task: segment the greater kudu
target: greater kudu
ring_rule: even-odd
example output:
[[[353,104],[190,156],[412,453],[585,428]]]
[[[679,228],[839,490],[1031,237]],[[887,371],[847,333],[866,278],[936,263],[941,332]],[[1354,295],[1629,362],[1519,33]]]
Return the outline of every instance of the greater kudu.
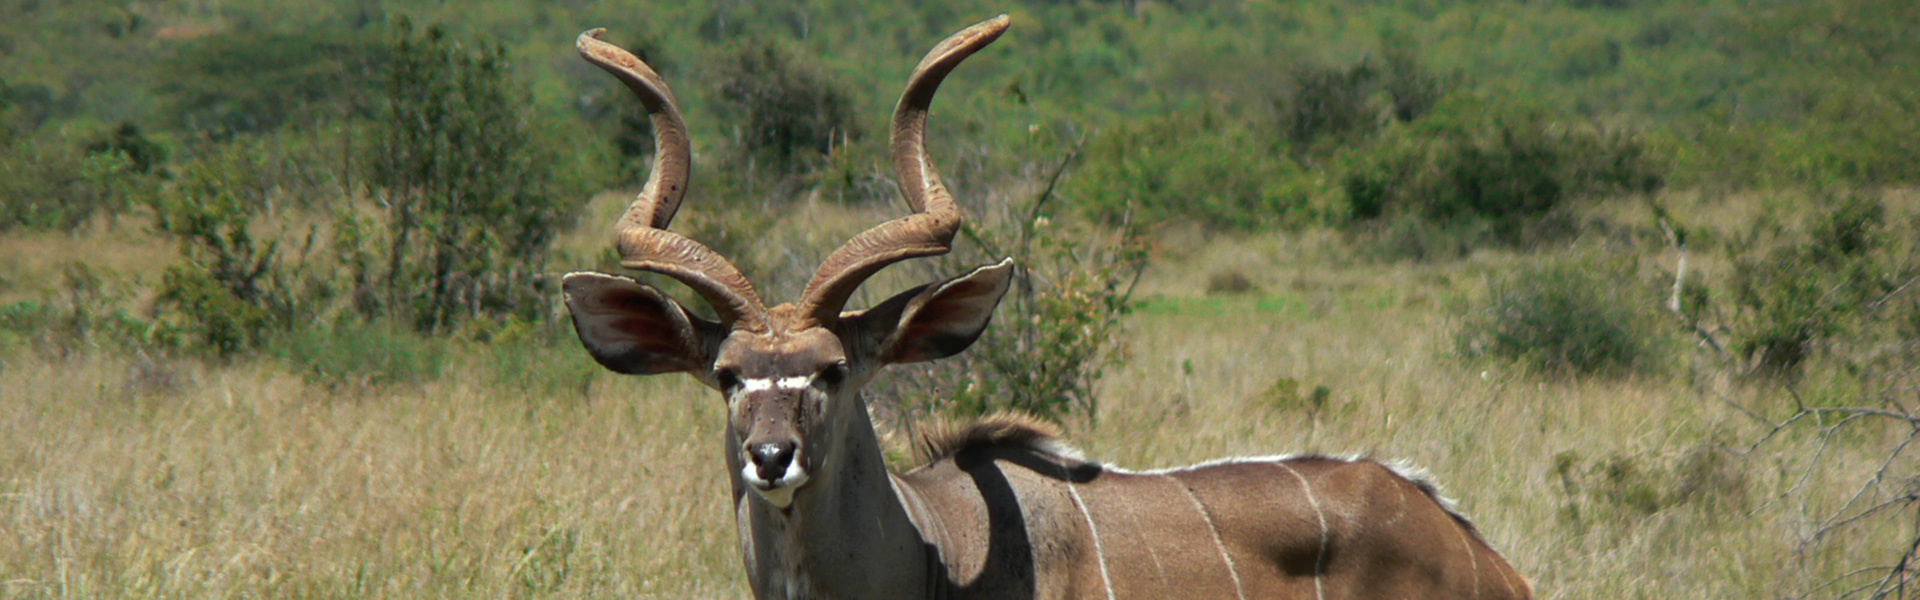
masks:
[[[752,587],[759,598],[1324,598],[1328,597],[1523,598],[1532,595],[1529,584],[1424,480],[1370,460],[1316,457],[1232,459],[1169,471],[1131,472],[1083,459],[1042,423],[1012,415],[988,418],[929,438],[930,463],[902,475],[889,472],[859,390],[885,365],[945,358],[967,348],[985,328],[1014,271],[1008,261],[904,292],[863,311],[841,311],[861,282],[891,262],[946,253],[963,217],[924,151],[927,112],[937,86],[963,59],[996,39],[1010,23],[1003,15],[963,30],[937,45],[913,71],[892,118],[892,153],[898,184],[914,213],[863,232],[829,255],[795,303],[768,308],[731,262],[697,242],[666,231],[687,187],[690,155],[687,133],[671,93],[657,74],[631,54],[587,32],[577,42],[586,59],[617,76],[646,105],[655,128],[656,154],[647,185],[617,225],[617,246],[626,268],[669,275],[690,287],[715,309],[718,321],[703,319],[654,287],[623,277],[596,273],[569,273],[563,286],[578,334],[593,358],[613,371],[639,375],[684,371],[724,395],[729,414],[725,445],[741,546]]]

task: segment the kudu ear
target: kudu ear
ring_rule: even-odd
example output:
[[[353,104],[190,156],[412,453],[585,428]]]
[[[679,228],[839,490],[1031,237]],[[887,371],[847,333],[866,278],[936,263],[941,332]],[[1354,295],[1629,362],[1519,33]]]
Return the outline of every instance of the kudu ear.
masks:
[[[977,340],[988,324],[995,309],[1008,288],[1014,269],[1012,260],[1008,259],[994,265],[984,266],[963,275],[905,291],[869,309],[841,314],[842,325],[849,330],[863,332],[875,341],[872,351],[880,364],[912,363],[948,357],[963,351]]]
[[[718,346],[727,332],[722,325],[690,313],[680,304],[654,287],[628,278],[591,272],[575,272],[563,277],[564,295],[580,340],[595,360],[609,369],[623,374],[644,375],[677,372],[687,372],[706,382]]]

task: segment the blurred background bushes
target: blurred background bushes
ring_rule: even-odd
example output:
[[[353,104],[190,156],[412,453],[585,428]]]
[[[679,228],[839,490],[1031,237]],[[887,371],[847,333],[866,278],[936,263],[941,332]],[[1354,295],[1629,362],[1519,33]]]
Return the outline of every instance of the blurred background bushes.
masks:
[[[226,356],[266,347],[319,323],[335,331],[448,337],[553,319],[555,243],[599,190],[638,185],[653,150],[650,124],[623,88],[573,55],[574,36],[596,26],[661,69],[686,109],[698,159],[695,201],[716,216],[687,224],[714,245],[740,252],[792,202],[826,199],[857,207],[894,205],[883,134],[901,79],[934,39],[1003,10],[1017,23],[993,58],[957,71],[936,108],[932,151],[972,211],[993,212],[983,199],[1045,186],[1031,210],[974,233],[978,239],[1020,239],[1054,219],[1084,221],[1120,240],[1169,228],[1244,234],[1324,228],[1342,232],[1371,260],[1452,260],[1484,247],[1527,252],[1595,231],[1582,211],[1610,198],[1653,198],[1672,188],[1724,194],[1753,189],[1845,199],[1820,228],[1754,227],[1733,278],[1697,295],[1721,308],[1728,351],[1782,369],[1846,330],[1897,277],[1899,223],[1861,203],[1920,180],[1920,76],[1915,4],[1891,0],[1793,1],[1754,11],[1741,2],[1655,0],[1536,2],[961,2],[922,6],[839,0],[798,5],[757,0],[613,6],[579,3],[234,0],[184,5],[108,0],[5,1],[0,26],[0,233],[142,228],[176,241],[181,255],[149,293],[120,295],[147,339]],[[1499,279],[1468,348],[1575,372],[1633,370],[1659,342],[1634,342],[1635,319],[1580,310],[1633,287],[1550,265]],[[1065,291],[1086,280],[1091,306],[1127,298],[1113,286],[1132,259],[1094,262],[1044,278]],[[1561,325],[1592,334],[1589,357],[1551,349]],[[1054,250],[1044,262],[1100,253],[1136,256],[1116,242]],[[65,306],[42,299],[10,308],[16,317]],[[745,267],[761,275],[790,271],[786,262]]]

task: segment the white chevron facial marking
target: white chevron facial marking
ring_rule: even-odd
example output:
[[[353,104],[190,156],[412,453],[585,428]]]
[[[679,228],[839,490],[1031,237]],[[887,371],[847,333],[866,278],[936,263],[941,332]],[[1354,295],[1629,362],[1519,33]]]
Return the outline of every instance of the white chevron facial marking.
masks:
[[[807,376],[783,377],[776,382],[776,386],[783,389],[804,389],[810,387],[814,378],[812,375]]]
[[[777,379],[771,378],[744,378],[740,380],[740,391],[744,393],[769,390],[777,388],[791,390],[805,389],[811,386],[814,380],[813,374],[800,376],[782,377]]]

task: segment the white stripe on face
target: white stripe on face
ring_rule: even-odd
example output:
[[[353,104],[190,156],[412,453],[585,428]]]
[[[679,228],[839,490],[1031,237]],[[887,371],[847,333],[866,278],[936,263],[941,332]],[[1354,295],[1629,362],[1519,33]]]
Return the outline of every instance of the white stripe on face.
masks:
[[[814,380],[815,375],[806,375],[777,378],[742,378],[740,384],[742,392],[749,392],[762,391],[776,388],[792,390],[806,389],[811,386]]]

